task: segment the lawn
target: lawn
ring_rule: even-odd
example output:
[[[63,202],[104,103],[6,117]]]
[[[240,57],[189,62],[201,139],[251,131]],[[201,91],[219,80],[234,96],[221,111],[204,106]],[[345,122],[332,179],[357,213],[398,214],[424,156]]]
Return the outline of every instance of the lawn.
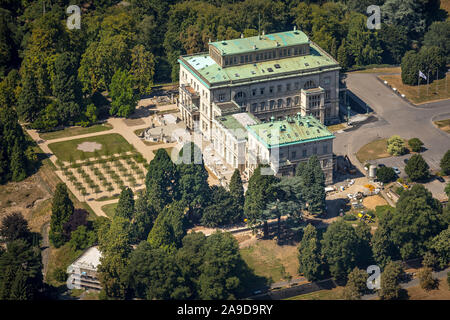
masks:
[[[413,287],[407,289],[408,292],[409,300],[450,300],[450,291],[447,282],[446,278],[439,280],[439,288],[435,290],[428,291],[428,292],[423,289],[419,286]]]
[[[446,119],[446,120],[435,121],[434,124],[438,126],[438,128],[445,132],[450,133],[450,119]]]
[[[384,81],[387,81],[390,86],[397,89],[399,93],[404,94],[408,100],[414,103],[418,104],[430,101],[437,100],[446,99],[450,98],[450,91],[446,90],[446,82],[445,78],[438,80],[434,80],[429,86],[428,95],[427,92],[427,84],[421,81],[421,85],[417,86],[404,85],[401,79],[401,75],[380,75],[379,78]],[[420,97],[419,94],[419,88],[420,86]]]
[[[65,281],[61,282],[54,278],[54,274],[55,270],[62,270],[66,271],[67,267],[74,261],[82,254],[82,250],[75,251],[70,247],[68,243],[59,248],[51,247],[51,252],[48,263],[48,268],[46,278],[46,282],[52,285],[57,286],[65,285]]]
[[[95,142],[101,144],[102,148],[96,152],[101,156],[115,153],[121,153],[134,150],[134,147],[131,145],[119,134],[113,133],[115,134],[108,134],[85,138],[53,143],[48,146],[56,156],[59,159],[63,161],[70,161],[71,157],[74,160],[78,160],[82,159],[82,154],[84,154],[86,158],[92,157],[96,154],[93,152],[84,152],[77,149],[78,145],[84,142]]]
[[[298,277],[298,254],[297,247],[293,245],[287,245],[281,246],[277,245],[275,240],[259,240],[256,244],[245,248],[241,248],[240,251],[243,258],[251,269],[253,269],[256,275],[267,278],[274,282],[285,280],[290,276],[294,277]]]
[[[401,68],[399,67],[380,67],[378,68],[373,68],[355,71],[354,73],[396,73],[400,74],[401,72]]]
[[[111,218],[115,215],[115,210],[117,206],[117,203],[111,203],[113,204],[108,204],[101,207],[101,208],[106,215]]]
[[[389,157],[391,156],[387,151],[387,140],[389,139],[380,139],[371,142],[363,146],[356,154],[356,156],[360,162],[362,164],[369,160],[371,160]]]
[[[321,290],[310,293],[297,296],[291,297],[285,300],[340,300],[342,299],[342,295],[343,287],[337,287],[330,290]]]
[[[93,133],[105,131],[113,129],[111,125],[107,123],[103,124],[99,124],[88,127],[69,127],[62,130],[51,132],[40,133],[39,135],[42,139],[46,140],[50,140],[55,139],[67,137],[80,135]]]

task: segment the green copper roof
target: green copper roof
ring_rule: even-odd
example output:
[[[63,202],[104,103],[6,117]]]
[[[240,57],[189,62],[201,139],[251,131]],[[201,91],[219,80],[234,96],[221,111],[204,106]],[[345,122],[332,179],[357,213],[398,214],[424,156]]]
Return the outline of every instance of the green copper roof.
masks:
[[[213,42],[211,44],[219,50],[223,56],[238,54],[268,49],[273,49],[279,47],[284,47],[308,43],[309,40],[306,34],[297,30],[295,31],[290,31],[277,33],[258,36]]]
[[[202,54],[180,57],[179,62],[192,71],[197,73],[208,83],[207,87],[216,84],[233,81],[256,81],[258,77],[261,78],[281,76],[283,74],[289,72],[304,72],[310,69],[314,69],[326,67],[339,67],[337,63],[316,45],[311,43],[309,55],[290,57],[267,61],[251,63],[243,65],[232,66],[223,68],[219,65],[207,54]]]
[[[304,117],[300,117],[300,121],[296,116],[289,120],[285,120],[262,123],[254,125],[247,126],[249,132],[252,134],[268,148],[287,145],[302,143],[335,138],[335,136],[318,120],[312,116],[308,116]]]

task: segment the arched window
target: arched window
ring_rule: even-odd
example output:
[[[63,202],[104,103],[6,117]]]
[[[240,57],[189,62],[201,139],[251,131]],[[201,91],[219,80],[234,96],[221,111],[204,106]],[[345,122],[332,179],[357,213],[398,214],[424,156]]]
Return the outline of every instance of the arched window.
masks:
[[[278,108],[282,108],[283,106],[283,99],[278,99],[277,104]]]
[[[304,89],[308,89],[316,87],[315,83],[313,82],[315,81],[309,80],[304,84]]]

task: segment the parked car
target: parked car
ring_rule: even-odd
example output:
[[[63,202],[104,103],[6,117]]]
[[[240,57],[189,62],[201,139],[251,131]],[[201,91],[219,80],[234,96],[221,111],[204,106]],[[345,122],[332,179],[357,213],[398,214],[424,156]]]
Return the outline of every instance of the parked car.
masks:
[[[443,183],[446,181],[440,176],[436,176],[436,178],[439,182]]]
[[[402,161],[406,164],[407,164],[409,159],[407,158],[406,158]]]
[[[379,166],[377,167],[381,167],[379,168],[384,167],[385,167],[385,165],[381,163],[377,165]]]
[[[401,173],[401,171],[396,167],[392,167],[394,171],[397,175],[400,175]]]

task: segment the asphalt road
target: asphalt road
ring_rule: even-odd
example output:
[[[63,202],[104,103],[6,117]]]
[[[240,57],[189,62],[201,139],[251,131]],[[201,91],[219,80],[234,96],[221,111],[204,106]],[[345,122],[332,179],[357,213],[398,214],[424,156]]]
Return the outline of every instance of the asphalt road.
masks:
[[[361,169],[355,155],[361,147],[377,138],[387,138],[395,134],[399,135],[403,138],[408,139],[416,137],[423,141],[426,149],[422,155],[429,165],[431,169],[438,170],[440,161],[445,152],[450,149],[450,135],[438,129],[433,125],[432,121],[437,119],[450,118],[450,100],[446,100],[415,107],[405,101],[376,79],[377,74],[349,73],[347,79],[347,88],[373,109],[379,121],[365,124],[356,130],[347,132],[337,133],[333,148],[335,154],[340,155],[348,154],[352,162]]]

